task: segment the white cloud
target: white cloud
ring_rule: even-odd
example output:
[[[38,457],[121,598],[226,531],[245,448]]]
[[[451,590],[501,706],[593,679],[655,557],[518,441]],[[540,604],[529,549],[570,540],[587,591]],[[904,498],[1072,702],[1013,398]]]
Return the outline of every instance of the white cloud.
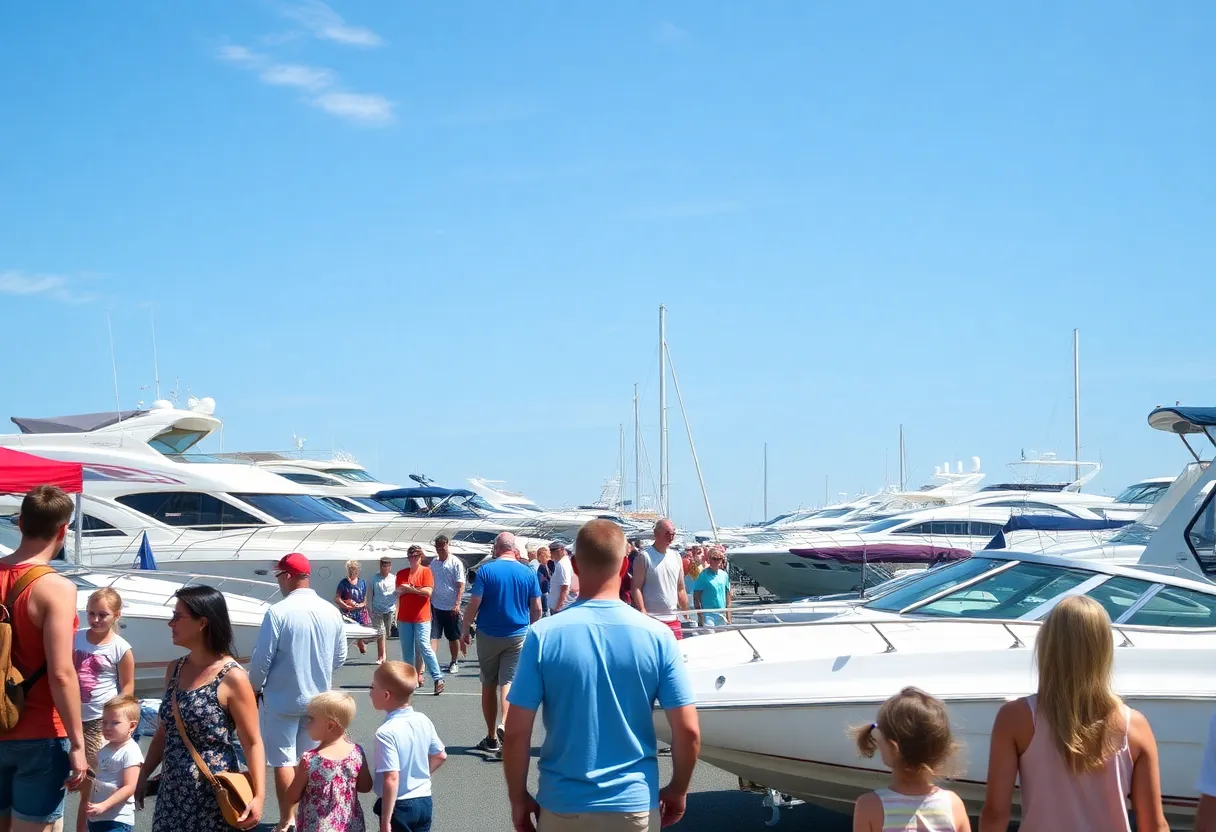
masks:
[[[326,69],[296,64],[276,64],[268,67],[261,72],[259,77],[266,84],[277,86],[290,86],[315,91],[332,87],[335,82],[335,74]]]
[[[311,102],[317,107],[333,115],[353,121],[368,124],[385,124],[393,120],[393,103],[381,95],[344,92],[330,92],[317,97]]]
[[[68,279],[59,275],[33,275],[11,270],[0,272],[0,294],[23,296],[44,296],[61,302],[72,303],[84,303],[92,299],[92,295],[75,290]]]
[[[383,39],[369,28],[347,24],[340,15],[321,0],[308,0],[304,3],[283,7],[283,15],[308,28],[315,37],[346,45],[367,48],[377,47],[383,44]]]
[[[668,21],[663,21],[656,26],[652,31],[651,36],[654,41],[660,44],[671,45],[685,42],[691,37],[690,33],[686,30]]]
[[[243,46],[235,45],[227,45],[220,48],[217,52],[217,56],[220,60],[242,66],[253,67],[259,66],[265,63],[265,58]]]

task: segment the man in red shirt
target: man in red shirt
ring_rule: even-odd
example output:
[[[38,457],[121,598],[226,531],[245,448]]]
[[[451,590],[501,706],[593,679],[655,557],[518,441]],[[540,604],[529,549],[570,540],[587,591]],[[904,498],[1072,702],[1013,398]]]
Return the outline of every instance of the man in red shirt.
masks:
[[[430,640],[432,616],[430,598],[434,588],[434,578],[430,569],[422,565],[423,551],[421,546],[414,544],[408,550],[409,568],[398,571],[396,579],[396,593],[399,597],[398,610],[398,629],[403,658],[406,663],[413,665],[419,653],[423,657],[427,670],[434,678],[434,695],[440,695],[445,687],[442,672]],[[424,683],[424,675],[419,667],[419,687]]]
[[[33,578],[13,600],[11,612],[14,631],[13,663],[26,677],[25,705],[14,729],[0,736],[0,828],[28,831],[53,829],[62,817],[67,789],[77,790],[88,771],[85,757],[79,685],[73,661],[74,638],[77,625],[75,585],[52,570]],[[6,598],[17,583],[31,570],[43,571],[63,544],[73,505],[67,494],[54,486],[39,486],[25,495],[18,523],[23,537],[15,552],[0,560],[0,599]]]

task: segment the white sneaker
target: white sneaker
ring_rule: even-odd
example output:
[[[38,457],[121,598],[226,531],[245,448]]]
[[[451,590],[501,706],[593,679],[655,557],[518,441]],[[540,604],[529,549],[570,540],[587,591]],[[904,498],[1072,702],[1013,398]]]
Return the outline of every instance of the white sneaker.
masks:
[[[446,671],[450,674],[457,674],[459,671],[459,661],[454,661],[450,663]]]

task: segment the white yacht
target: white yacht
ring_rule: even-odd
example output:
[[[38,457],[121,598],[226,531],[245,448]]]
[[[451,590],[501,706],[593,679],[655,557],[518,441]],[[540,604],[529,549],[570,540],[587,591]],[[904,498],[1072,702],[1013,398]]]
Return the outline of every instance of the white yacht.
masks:
[[[1195,727],[1208,725],[1216,702],[1216,642],[1216,585],[1107,564],[1038,555],[986,552],[958,563],[935,568],[865,604],[827,603],[817,621],[746,626],[684,640],[681,645],[696,697],[702,737],[701,758],[747,781],[798,798],[847,812],[860,793],[885,786],[890,777],[880,761],[860,759],[846,729],[872,721],[880,703],[906,685],[918,686],[947,702],[957,735],[965,743],[964,772],[951,784],[975,814],[983,804],[990,731],[997,709],[1010,698],[1034,692],[1033,650],[1039,623],[1063,596],[1089,594],[1107,609],[1117,630],[1116,687],[1129,704],[1147,714],[1158,740],[1166,811],[1173,824],[1193,815],[1196,799],[1193,784],[1207,734]],[[667,738],[665,719],[655,719],[661,737]]]
[[[1013,496],[1008,492],[994,492],[983,498],[949,506],[895,515],[855,528],[785,537],[779,544],[757,545],[730,550],[730,562],[779,598],[794,598],[855,591],[891,577],[890,564],[925,566],[945,560],[960,559],[988,545],[1015,512],[1037,512],[1098,522],[1102,516],[1080,505],[1059,504],[1027,494]]]

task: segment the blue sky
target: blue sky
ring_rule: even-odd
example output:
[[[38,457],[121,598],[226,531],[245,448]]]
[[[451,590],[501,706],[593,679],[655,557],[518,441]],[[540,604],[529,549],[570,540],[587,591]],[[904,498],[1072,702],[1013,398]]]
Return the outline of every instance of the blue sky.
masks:
[[[1144,417],[1156,403],[1216,404],[1210,334],[1215,266],[1216,8],[1207,3],[934,4],[766,2],[456,3],[163,2],[148,4],[4,4],[0,18],[0,308],[8,350],[0,416],[96,411],[115,404],[105,313],[112,317],[122,406],[152,399],[151,308],[156,312],[162,385],[217,398],[227,449],[288,448],[293,433],[352,451],[387,480],[418,471],[450,484],[472,474],[505,479],[547,504],[592,500],[617,465],[618,424],[632,422],[632,384],[640,383],[648,457],[657,460],[657,304],[668,304],[670,343],[718,520],[759,519],[762,443],[770,443],[770,514],[843,491],[873,490],[895,475],[898,424],[905,423],[911,477],[920,482],[938,463],[979,455],[994,474],[1023,450],[1070,452],[1072,327],[1081,328],[1083,453],[1107,465],[1094,487],[1112,493],[1136,478],[1175,472],[1186,458],[1176,440],[1146,428]],[[672,409],[672,508],[682,526],[706,525],[679,413]]]

